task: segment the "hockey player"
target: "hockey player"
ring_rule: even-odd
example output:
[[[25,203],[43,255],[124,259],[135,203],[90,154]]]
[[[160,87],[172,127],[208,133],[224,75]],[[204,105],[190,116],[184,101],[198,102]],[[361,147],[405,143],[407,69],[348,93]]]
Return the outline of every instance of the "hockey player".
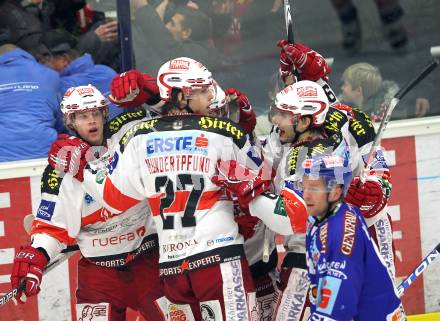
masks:
[[[378,246],[380,252],[391,272],[395,274],[394,258],[392,240],[391,219],[386,210],[386,205],[391,193],[390,175],[380,147],[376,152],[376,159],[371,169],[367,173],[367,179],[365,184],[359,184],[359,176],[365,163],[375,137],[375,132],[370,118],[362,111],[339,103],[334,93],[327,83],[330,69],[321,55],[301,44],[288,44],[286,40],[282,40],[277,45],[281,47],[280,56],[280,71],[284,79],[295,80],[292,76],[292,70],[298,70],[299,79],[315,81],[323,87],[331,105],[327,114],[324,125],[327,136],[332,137],[343,136],[349,145],[353,159],[352,163],[354,176],[353,181],[346,197],[346,201],[359,207],[367,222],[370,233]]]
[[[274,236],[274,233],[267,229],[263,223],[257,218],[249,215],[241,211],[238,206],[234,206],[235,212],[235,219],[239,226],[239,231],[243,236],[245,240],[244,245],[245,253],[250,267],[256,290],[257,302],[259,308],[260,320],[266,320],[274,313],[274,305],[278,292],[276,286],[278,279],[278,274],[276,270],[278,258]],[[227,89],[225,94],[219,87],[215,92],[215,102],[211,103],[209,114],[217,116],[227,116],[240,124],[240,125],[248,134],[252,134],[256,123],[255,113],[252,108],[250,103],[245,94],[234,88]],[[129,108],[137,107],[144,103],[147,97],[150,97],[153,93],[150,85],[153,80],[147,75],[134,70],[119,74],[112,82],[111,89],[112,93],[109,99],[115,103],[123,106]],[[264,239],[270,240],[267,244],[267,248],[263,248],[261,245]],[[164,113],[160,108],[156,108],[152,111],[158,114]],[[238,108],[237,112],[232,106],[235,104]],[[236,112],[239,117],[234,117]],[[225,104],[232,107],[225,107]]]
[[[218,320],[250,320],[250,315],[256,312],[254,287],[243,249],[243,238],[239,233],[233,215],[232,202],[224,198],[224,192],[209,180],[215,174],[217,159],[235,159],[257,169],[260,159],[255,156],[245,131],[236,124],[227,119],[205,116],[209,111],[209,103],[213,98],[213,82],[211,74],[203,65],[191,59],[182,57],[169,61],[162,66],[157,75],[161,98],[166,101],[162,109],[171,115],[143,122],[133,127],[123,136],[113,157],[119,159],[109,171],[85,170],[85,151],[79,147],[79,158],[70,160],[72,169],[77,165],[80,170],[74,174],[80,180],[84,178],[83,187],[93,195],[102,197],[111,212],[119,213],[147,199],[158,230],[160,249],[160,272],[166,298],[157,302],[170,319],[201,320],[201,310],[212,312]],[[59,154],[54,147],[52,155]]]
[[[114,78],[111,84],[111,95],[109,96],[109,100],[116,104],[123,107],[130,108],[138,107],[145,103],[147,99],[151,99],[150,96],[158,94],[151,83],[157,81],[147,74],[143,74],[136,70],[131,70],[120,74]],[[235,88],[229,88],[224,92],[228,98],[227,100],[235,103],[238,107],[238,119],[236,120],[247,133],[252,133],[256,124],[256,115],[246,95]],[[153,111],[158,115],[165,115],[167,110],[160,108],[163,103],[157,106]],[[219,108],[225,111],[223,115],[216,115],[219,116],[228,116],[228,110],[224,110],[224,105]],[[211,114],[216,111],[211,110],[210,113]],[[177,58],[173,60],[178,60],[181,58]]]
[[[344,196],[350,186],[351,176],[351,170],[347,153],[341,155],[320,153],[319,149],[300,165],[302,170],[300,175],[296,175],[297,183],[310,216],[308,221],[306,241],[308,273],[311,284],[309,295],[311,303],[311,315],[310,320],[366,321],[375,320],[391,320],[400,321],[407,320],[391,274],[383,261],[368,231],[366,223],[359,209],[343,201]]]
[[[347,123],[347,116],[340,111],[330,107],[328,97],[322,87],[315,82],[307,81],[300,81],[288,86],[277,95],[273,108],[272,120],[276,125],[263,149],[265,160],[277,170],[274,182],[275,187],[274,192],[280,194],[284,185],[284,179],[294,174],[297,166],[307,148],[308,142],[319,139],[329,139],[331,145],[337,146],[346,142],[343,138],[346,134],[341,128],[341,124]],[[286,238],[284,243],[287,253],[284,259],[280,276],[280,290],[282,291],[277,312],[274,316],[275,320],[304,320],[307,285],[305,253],[305,230],[300,233],[300,228],[295,234]],[[268,209],[262,214],[264,206],[249,206],[251,214],[263,219],[262,215],[273,213],[273,210]],[[353,161],[352,165],[357,171],[360,167],[360,155],[356,145],[350,145],[352,151]],[[337,113],[336,126],[329,127],[325,124],[328,113]],[[384,173],[387,169],[383,159],[379,158],[373,166]],[[244,189],[238,185],[233,189],[239,194],[243,194]],[[272,209],[278,208],[275,198],[272,202]],[[300,220],[297,215],[297,225],[301,226]],[[258,212],[252,212],[252,207]],[[352,144],[353,140],[347,142]]]
[[[297,223],[307,212],[310,216],[307,223],[306,245],[308,277],[311,287],[303,278],[296,280],[296,289],[305,288],[311,303],[311,314],[309,320],[365,321],[370,320],[406,320],[405,314],[388,268],[382,259],[369,233],[364,219],[358,208],[342,201],[351,183],[350,157],[347,146],[342,144],[335,148],[331,140],[319,139],[307,142],[307,147],[302,146],[300,150],[302,157],[297,166],[295,174],[285,179],[284,184],[279,196],[263,193],[265,181],[258,175],[253,177],[246,183],[233,183],[234,178],[229,175],[222,178],[223,185],[236,193],[243,203],[248,203],[251,213],[257,213],[260,218],[278,233],[287,234],[301,231],[304,227]],[[257,196],[250,194],[251,189],[257,189],[261,194]],[[294,302],[291,311],[297,310],[299,302]],[[276,199],[276,206],[270,206],[270,199]],[[295,315],[291,314],[285,317],[292,320]],[[219,183],[219,178],[215,176],[214,181]]]
[[[24,295],[31,296],[39,292],[44,267],[69,245],[78,244],[82,255],[78,264],[77,311],[78,319],[88,311],[99,310],[100,320],[123,321],[128,307],[138,311],[148,320],[161,320],[163,316],[159,309],[155,306],[154,301],[163,295],[159,280],[158,259],[158,243],[156,231],[146,201],[141,202],[134,207],[122,213],[113,213],[103,208],[99,200],[84,192],[80,183],[69,174],[62,175],[49,164],[42,175],[42,198],[31,230],[32,240],[31,245],[22,247],[15,258],[11,278],[12,286],[17,287],[25,281]],[[90,85],[70,88],[65,94],[61,103],[65,124],[75,136],[60,141],[66,147],[65,151],[75,158],[75,152],[66,148],[84,139],[83,147],[89,144],[100,149],[105,147],[110,148],[117,143],[128,127],[145,118],[145,112],[123,113],[107,123],[108,108],[106,100],[96,87]],[[94,161],[95,166],[111,170],[119,160],[106,153]],[[18,293],[17,298],[21,303],[21,293]]]

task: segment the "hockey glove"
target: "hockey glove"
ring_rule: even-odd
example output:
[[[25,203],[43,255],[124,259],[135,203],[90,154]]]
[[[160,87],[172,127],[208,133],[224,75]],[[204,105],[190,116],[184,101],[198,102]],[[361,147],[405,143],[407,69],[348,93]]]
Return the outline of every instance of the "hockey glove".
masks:
[[[156,83],[156,79],[148,74],[143,74],[136,70],[130,70],[130,71],[122,73],[114,77],[111,83],[111,94],[108,99],[113,103],[122,107],[133,108],[140,106],[144,103],[152,106],[160,101],[159,89]]]
[[[15,257],[11,275],[11,282],[12,288],[21,288],[17,293],[16,298],[19,303],[25,303],[26,299],[22,297],[23,292],[26,297],[29,297],[39,293],[43,272],[49,260],[43,252],[30,246],[25,246],[20,248],[20,250]],[[24,281],[24,286],[21,285]]]
[[[298,70],[301,76],[301,80],[317,81],[318,79],[322,78],[326,81],[328,80],[327,75],[331,72],[330,68],[323,57],[321,55],[300,43],[291,44],[286,40],[280,40],[276,45],[281,48],[280,57],[280,72],[284,81],[288,76],[292,75],[293,66]]]
[[[78,181],[82,182],[84,179],[84,170],[87,163],[87,159],[91,158],[93,152],[87,153],[91,146],[79,138],[65,134],[61,134],[55,142],[51,146],[48,156],[49,165],[60,172],[69,173],[73,175]],[[91,157],[86,158],[86,154]]]
[[[251,134],[255,128],[256,124],[256,115],[246,95],[234,88],[228,88],[225,92],[226,95],[230,97],[231,101],[235,101],[237,104],[240,112],[239,115],[239,123],[244,130],[245,130],[247,134]]]
[[[237,223],[239,228],[239,232],[244,238],[246,240],[250,238],[255,234],[257,224],[261,221],[257,217],[251,216],[249,212],[249,209],[242,209],[240,208],[238,215],[235,215],[234,218],[235,222]]]
[[[346,202],[359,207],[364,217],[371,218],[380,212],[386,205],[390,195],[391,185],[387,180],[379,178],[375,176],[368,176],[365,183],[361,184],[359,177],[355,177],[349,187],[345,200]]]
[[[271,181],[262,178],[262,170],[257,174],[253,173],[247,168],[233,160],[225,162],[218,160],[217,166],[219,174],[212,177],[212,182],[218,186],[226,188],[226,190],[235,195],[239,204],[242,208],[247,208],[250,202],[256,197],[269,190]]]

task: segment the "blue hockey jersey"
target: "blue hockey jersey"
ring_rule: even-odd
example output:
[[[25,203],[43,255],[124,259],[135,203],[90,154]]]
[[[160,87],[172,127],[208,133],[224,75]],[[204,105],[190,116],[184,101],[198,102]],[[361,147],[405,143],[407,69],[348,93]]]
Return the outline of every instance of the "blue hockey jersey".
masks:
[[[309,320],[316,321],[401,321],[406,319],[402,305],[390,275],[369,235],[366,224],[358,209],[342,202],[335,210],[320,221],[310,216],[308,222],[306,239],[308,272],[311,283],[310,297],[311,303],[311,316]]]

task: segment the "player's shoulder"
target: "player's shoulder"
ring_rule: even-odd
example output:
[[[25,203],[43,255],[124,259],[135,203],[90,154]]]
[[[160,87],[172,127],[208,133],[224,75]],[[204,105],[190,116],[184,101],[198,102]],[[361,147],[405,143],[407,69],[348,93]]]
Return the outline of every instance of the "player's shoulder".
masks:
[[[42,194],[59,195],[62,191],[70,193],[70,194],[82,191],[81,186],[80,188],[81,183],[77,180],[70,174],[61,172],[49,165],[47,165],[41,177],[41,190],[40,188]]]
[[[335,213],[328,220],[329,225],[328,229],[332,231],[329,235],[329,238],[332,239],[333,246],[337,247],[337,251],[346,256],[352,256],[357,239],[362,238],[362,220],[358,209],[346,203],[342,203]]]
[[[130,126],[130,124],[143,119],[147,119],[149,113],[145,109],[141,109],[136,111],[130,111],[124,112],[116,116],[108,121],[105,125],[105,138],[109,139],[119,132],[125,127]]]
[[[41,193],[47,193],[49,194],[58,195],[63,179],[63,175],[58,171],[53,168],[53,167],[49,165],[48,164],[43,172],[41,179]]]
[[[305,141],[295,145],[289,150],[287,159],[287,163],[289,171],[289,174],[293,175],[296,171],[297,166],[302,164],[302,162],[314,155],[323,154],[328,153],[332,149],[336,148],[336,142],[331,138],[324,137],[326,138],[318,138],[313,140]]]
[[[352,116],[349,122],[349,131],[356,141],[359,147],[361,147],[375,140],[375,130],[372,122],[369,116],[364,112],[358,108],[352,108]]]
[[[328,136],[331,137],[335,135],[342,135],[342,128],[348,123],[350,118],[349,115],[351,108],[343,104],[338,103],[331,106],[330,107],[326,115],[324,126],[325,131]]]

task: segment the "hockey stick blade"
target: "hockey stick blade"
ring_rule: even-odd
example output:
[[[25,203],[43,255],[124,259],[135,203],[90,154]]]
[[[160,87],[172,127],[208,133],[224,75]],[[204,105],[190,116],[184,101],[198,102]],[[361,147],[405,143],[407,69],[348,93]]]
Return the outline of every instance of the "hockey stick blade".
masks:
[[[392,113],[394,109],[403,97],[422,80],[427,76],[438,66],[439,62],[437,59],[433,59],[415,78],[411,80],[404,86],[399,90],[393,98],[390,103],[387,107],[383,118],[381,122],[375,138],[372,145],[367,157],[366,164],[360,176],[361,178],[361,182],[364,183],[366,178],[365,174],[369,168],[375,156],[376,150],[379,145],[384,132],[389,121]]]
[[[64,250],[48,265],[44,271],[44,276],[56,267],[76,253],[76,251],[80,248],[76,245],[72,246],[69,246]],[[23,282],[19,287],[15,288],[1,296],[0,299],[0,307],[4,305],[15,297],[19,291],[23,291],[25,287],[25,282]]]
[[[435,259],[439,256],[440,256],[440,242],[422,261],[416,268],[397,288],[399,296],[403,295],[405,290],[420,276]]]

